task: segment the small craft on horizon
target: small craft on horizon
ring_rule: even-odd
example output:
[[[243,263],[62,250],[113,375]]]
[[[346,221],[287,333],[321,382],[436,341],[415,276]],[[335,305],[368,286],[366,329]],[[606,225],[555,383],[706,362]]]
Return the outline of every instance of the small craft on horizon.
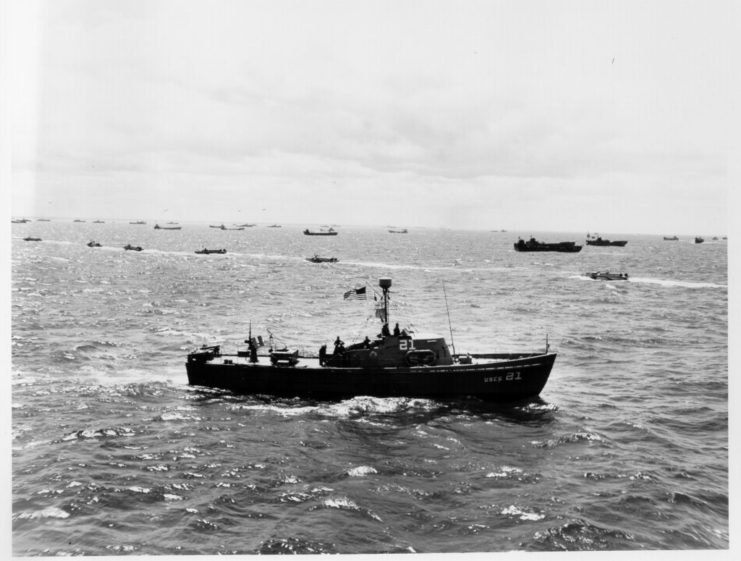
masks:
[[[303,231],[304,235],[315,236],[335,236],[339,233],[331,227],[327,230],[313,231],[306,229]]]
[[[226,254],[227,250],[222,248],[223,249],[210,249],[204,248],[200,250],[195,250],[196,255],[197,254]]]
[[[514,245],[515,251],[522,252],[541,252],[545,251],[574,253],[581,251],[582,246],[570,241],[566,241],[551,243],[539,242],[532,236],[527,242],[519,238],[517,242]]]
[[[629,277],[628,273],[612,273],[608,271],[601,272],[590,272],[584,273],[584,276],[588,277],[594,280],[628,280]]]
[[[627,240],[613,241],[604,239],[598,235],[590,236],[590,234],[587,234],[586,244],[594,246],[617,246],[622,247],[627,244]]]
[[[321,257],[316,254],[312,257],[307,257],[306,260],[315,263],[335,263],[339,261],[336,257]]]

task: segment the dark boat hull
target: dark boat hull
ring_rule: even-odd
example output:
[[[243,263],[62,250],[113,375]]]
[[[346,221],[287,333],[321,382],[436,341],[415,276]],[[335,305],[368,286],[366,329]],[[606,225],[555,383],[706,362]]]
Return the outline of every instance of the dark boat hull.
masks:
[[[555,243],[553,244],[544,243],[536,246],[532,245],[519,246],[516,242],[514,245],[514,249],[519,252],[562,252],[573,253],[580,252],[582,248],[582,245],[562,244]]]
[[[627,243],[627,241],[623,241],[595,240],[587,240],[586,243],[587,245],[598,246],[613,246],[624,247]]]
[[[502,360],[480,364],[457,364],[444,366],[376,368],[346,368],[319,366],[270,364],[265,362],[253,364],[233,356],[218,360],[200,360],[192,354],[186,364],[189,385],[231,390],[238,393],[325,399],[339,399],[362,395],[381,397],[443,398],[474,397],[488,401],[505,402],[536,397],[546,384],[556,357],[556,353],[521,355],[499,355]],[[497,355],[477,355],[493,357]]]
[[[626,273],[605,273],[597,272],[595,273],[585,273],[585,277],[586,276],[594,280],[608,280],[612,281],[621,280],[628,280],[630,276]]]

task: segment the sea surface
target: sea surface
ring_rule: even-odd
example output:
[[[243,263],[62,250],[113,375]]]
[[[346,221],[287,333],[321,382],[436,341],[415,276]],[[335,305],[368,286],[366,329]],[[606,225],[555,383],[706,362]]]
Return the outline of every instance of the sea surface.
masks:
[[[532,233],[410,229],[409,234],[390,234],[386,228],[339,227],[337,237],[308,237],[299,225],[228,232],[185,222],[181,231],[154,230],[152,224],[55,221],[12,224],[11,314],[12,340],[12,553],[19,556],[305,553],[427,553],[523,551],[720,550],[729,548],[728,313],[727,241],[664,241],[661,236],[602,234],[608,238],[629,240],[626,247],[585,247],[579,254],[514,252],[513,242]],[[371,296],[381,276],[393,278],[391,320],[420,332],[441,334],[460,352],[537,351],[549,346],[559,354],[541,398],[507,407],[471,400],[381,399],[363,396],[335,403],[241,395],[187,385],[186,352],[205,343],[220,343],[226,351],[241,347],[250,332],[311,354],[340,336],[348,344],[379,332],[372,301],[343,301],[343,292],[368,284]],[[599,270],[630,273],[630,281],[593,281],[581,273]],[[584,242],[585,233],[534,233],[540,240]],[[315,254],[338,257],[336,264],[311,264],[304,259]],[[227,255],[195,255],[202,247],[227,249]],[[123,251],[126,243],[143,246],[143,252]],[[42,237],[40,242],[22,241],[28,235]]]

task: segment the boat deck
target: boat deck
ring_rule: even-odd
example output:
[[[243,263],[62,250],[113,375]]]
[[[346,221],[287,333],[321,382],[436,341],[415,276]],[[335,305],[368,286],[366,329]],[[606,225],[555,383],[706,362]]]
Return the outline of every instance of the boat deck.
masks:
[[[494,365],[498,363],[512,361],[520,358],[524,359],[543,355],[548,353],[501,353],[485,354],[455,355],[461,357],[470,357],[471,362],[455,362],[454,366],[475,366]],[[221,354],[207,361],[208,364],[219,365],[223,364],[227,365],[256,366],[262,367],[273,366],[270,355],[265,354],[258,354],[256,363],[250,362],[249,357],[241,354]],[[298,363],[292,366],[297,369],[316,369],[320,368],[333,369],[330,367],[320,365],[318,356],[306,356],[298,355]],[[431,366],[421,366],[417,368],[436,369],[444,369],[452,365],[433,365]],[[280,366],[289,366],[284,362],[280,362]],[[343,370],[351,367],[342,366]],[[409,368],[404,365],[398,368]],[[357,366],[358,371],[363,369]]]

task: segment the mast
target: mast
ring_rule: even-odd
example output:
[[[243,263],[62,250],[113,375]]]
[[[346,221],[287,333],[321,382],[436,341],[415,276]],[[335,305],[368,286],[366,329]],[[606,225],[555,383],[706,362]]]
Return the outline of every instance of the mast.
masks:
[[[453,334],[452,329],[452,324],[450,319],[450,315],[448,305],[447,297],[445,289],[444,281],[441,281],[444,294],[445,301],[447,314],[449,323],[449,327],[451,339],[451,344],[454,357],[456,353],[455,350]]]
[[[385,324],[389,324],[388,307],[388,291],[392,284],[392,279],[388,278],[380,278],[379,281],[379,287],[383,290],[384,306],[384,317],[383,319]]]

